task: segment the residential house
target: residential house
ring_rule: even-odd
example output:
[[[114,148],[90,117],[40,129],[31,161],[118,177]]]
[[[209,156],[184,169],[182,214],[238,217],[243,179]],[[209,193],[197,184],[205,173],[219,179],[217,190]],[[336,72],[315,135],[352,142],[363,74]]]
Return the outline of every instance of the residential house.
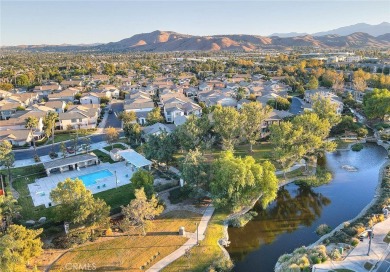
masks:
[[[45,106],[51,108],[52,108],[58,113],[63,113],[65,111],[66,105],[65,101],[57,100],[52,100],[54,101],[49,101],[45,103]]]
[[[115,86],[111,85],[101,85],[100,87],[99,85],[99,90],[94,90],[95,92],[104,93],[106,97],[110,99],[113,98],[118,98],[119,96],[120,91]]]
[[[81,80],[75,80],[72,79],[68,80],[64,80],[60,83],[61,87],[65,89],[65,88],[74,87],[82,87],[83,85],[83,81]]]
[[[10,142],[13,146],[23,146],[29,144],[32,140],[32,135],[31,131],[27,129],[22,129],[24,130],[0,130],[0,141],[6,140]]]
[[[142,125],[145,125],[146,123],[147,114],[151,111],[152,111],[154,107],[154,103],[152,99],[148,97],[144,96],[141,92],[139,93],[134,95],[129,97],[130,98],[125,99],[124,106],[124,111],[128,112],[132,111],[135,112],[137,118],[137,122]]]
[[[74,100],[74,96],[82,91],[81,90],[80,88],[68,88],[64,90],[56,93],[50,94],[48,96],[48,100],[50,101],[59,100],[67,102],[73,102]]]
[[[35,87],[33,90],[33,92],[37,94],[39,98],[47,98],[49,94],[56,92],[63,90],[62,89],[61,85],[57,84],[52,84],[39,86],[35,86]]]
[[[146,142],[151,134],[155,136],[160,134],[165,131],[165,132],[169,134],[174,131],[174,126],[168,124],[156,123],[155,124],[148,126],[143,127],[142,130],[142,137]]]
[[[59,121],[60,129],[65,130],[69,129],[90,128],[96,128],[98,119],[100,112],[100,106],[92,104],[87,105],[73,105],[69,106],[67,112],[59,113]]]
[[[268,116],[264,121],[261,127],[261,138],[263,138],[269,135],[270,134],[270,130],[269,129],[271,125],[276,124],[280,124],[283,120],[285,118],[293,116],[294,115],[287,111],[281,111],[273,109]]]
[[[84,93],[80,99],[80,104],[84,105],[85,104],[96,104],[100,105],[100,95],[96,93],[92,92],[88,92],[90,93]]]
[[[10,102],[3,100],[1,101],[0,102],[0,119],[3,120],[9,119],[12,115],[16,113],[17,109],[22,106],[24,106],[19,102]]]

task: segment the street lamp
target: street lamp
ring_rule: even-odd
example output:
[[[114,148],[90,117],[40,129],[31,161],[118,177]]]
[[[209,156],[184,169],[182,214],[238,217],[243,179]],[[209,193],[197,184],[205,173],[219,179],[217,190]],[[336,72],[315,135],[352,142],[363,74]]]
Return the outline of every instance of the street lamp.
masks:
[[[371,243],[373,236],[373,231],[374,230],[370,229],[368,230],[367,230],[369,241],[369,246],[367,256],[369,256],[371,247]]]
[[[198,232],[198,224],[196,221],[195,225],[196,223],[196,231],[197,241],[197,245],[199,245]]]

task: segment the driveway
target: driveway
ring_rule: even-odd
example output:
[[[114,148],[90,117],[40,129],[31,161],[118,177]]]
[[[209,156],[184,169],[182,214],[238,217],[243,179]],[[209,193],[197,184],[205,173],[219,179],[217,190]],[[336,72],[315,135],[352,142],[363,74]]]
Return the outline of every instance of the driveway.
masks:
[[[108,114],[108,117],[105,126],[106,129],[108,127],[121,128],[121,122],[118,118],[118,114],[123,111],[123,100],[119,100],[113,99],[110,105],[110,108],[114,111],[110,114]]]

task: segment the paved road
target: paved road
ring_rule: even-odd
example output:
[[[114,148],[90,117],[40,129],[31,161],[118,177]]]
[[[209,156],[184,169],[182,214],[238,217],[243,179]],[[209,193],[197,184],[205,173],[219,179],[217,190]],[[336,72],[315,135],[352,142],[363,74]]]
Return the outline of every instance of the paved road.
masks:
[[[386,257],[376,271],[377,272],[390,272],[390,253],[388,253],[387,257]]]
[[[35,150],[31,149],[24,150],[15,150],[14,152],[15,156],[15,160],[19,160],[31,158],[34,156],[34,151]],[[48,155],[50,152],[52,148],[51,143],[50,145],[38,147],[37,150],[37,154],[40,156]],[[105,141],[105,134],[95,134],[90,136],[91,142],[91,143],[95,143],[103,141]],[[60,147],[60,143],[56,143],[55,145],[54,143],[54,149],[55,153],[60,151],[59,145]],[[120,137],[124,136],[124,132],[120,132]],[[72,143],[68,142],[67,141],[66,146],[70,146],[71,144]],[[79,140],[78,145],[82,145],[82,141]]]
[[[111,104],[111,108],[113,111],[113,113],[109,114],[105,125],[105,128],[109,127],[120,128],[121,128],[121,122],[117,117],[119,113],[123,111],[123,101],[121,100],[113,100]]]
[[[302,107],[301,109],[302,104],[300,100],[301,99],[299,99],[295,97],[294,98],[293,96],[292,101],[289,112],[296,115],[297,114],[301,111],[303,111]]]

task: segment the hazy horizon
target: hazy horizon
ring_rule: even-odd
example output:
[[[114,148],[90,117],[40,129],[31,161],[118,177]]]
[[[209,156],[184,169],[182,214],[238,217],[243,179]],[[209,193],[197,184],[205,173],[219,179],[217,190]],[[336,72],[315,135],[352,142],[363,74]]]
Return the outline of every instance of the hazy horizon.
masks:
[[[1,29],[0,46],[54,44],[86,44],[115,42],[140,33],[148,33],[156,30],[169,31],[192,35],[247,34],[267,36],[273,33],[287,33],[294,32],[310,34],[334,29],[359,23],[364,23],[375,25],[389,21],[390,1],[248,1],[244,2],[230,1],[142,1],[35,1],[1,1]]]

